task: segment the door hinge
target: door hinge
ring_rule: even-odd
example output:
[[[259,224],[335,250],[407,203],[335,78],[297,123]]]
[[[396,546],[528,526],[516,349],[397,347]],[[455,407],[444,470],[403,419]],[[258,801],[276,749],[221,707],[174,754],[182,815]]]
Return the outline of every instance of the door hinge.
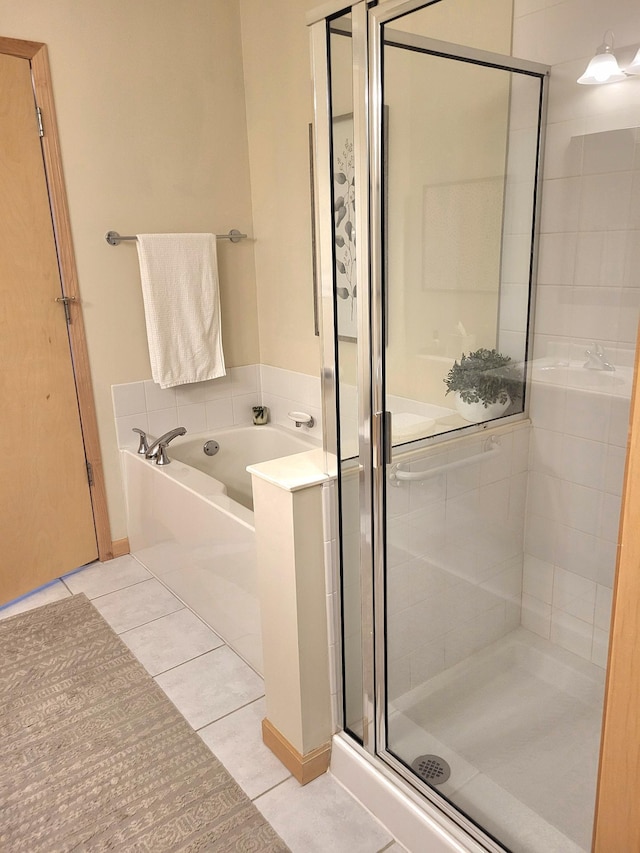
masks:
[[[55,301],[64,305],[65,316],[67,324],[71,324],[72,320],[69,304],[75,302],[76,298],[72,296],[64,296],[60,297],[56,297]]]
[[[36,112],[38,128],[39,136],[40,138],[44,137],[44,131],[42,115],[42,111],[40,107],[36,105]]]
[[[94,485],[94,481],[92,464],[87,460],[86,461],[86,465],[88,481],[90,487]]]

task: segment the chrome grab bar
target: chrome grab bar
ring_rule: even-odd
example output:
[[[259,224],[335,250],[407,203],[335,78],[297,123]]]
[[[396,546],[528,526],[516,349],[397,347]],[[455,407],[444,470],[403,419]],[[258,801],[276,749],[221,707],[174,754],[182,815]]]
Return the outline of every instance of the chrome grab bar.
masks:
[[[484,450],[479,453],[466,457],[428,469],[421,471],[406,471],[399,466],[404,463],[398,463],[392,466],[390,471],[389,478],[392,483],[397,486],[403,481],[423,481],[439,474],[447,472],[485,459],[492,455],[496,455],[501,453],[501,446],[497,437],[492,435],[487,441]]]

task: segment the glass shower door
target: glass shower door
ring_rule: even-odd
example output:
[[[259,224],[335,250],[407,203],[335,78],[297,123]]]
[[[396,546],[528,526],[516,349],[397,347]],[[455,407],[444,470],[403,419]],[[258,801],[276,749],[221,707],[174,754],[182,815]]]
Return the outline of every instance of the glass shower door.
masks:
[[[378,345],[383,368],[378,409],[389,414],[384,419],[386,458],[379,484],[379,568],[383,589],[378,598],[378,631],[386,641],[377,663],[384,672],[384,705],[379,718],[379,744],[387,759],[441,803],[466,815],[471,833],[475,826],[496,839],[496,849],[577,851],[588,847],[596,772],[602,682],[579,668],[569,676],[565,658],[522,627],[521,606],[530,425],[527,414],[536,211],[544,71],[510,59],[421,36],[428,8],[414,24],[411,14],[381,28],[381,89],[378,132],[381,143],[379,214],[384,235],[380,264],[382,314]],[[564,806],[568,797],[585,803],[584,821]],[[543,847],[529,847],[528,836],[544,837]]]

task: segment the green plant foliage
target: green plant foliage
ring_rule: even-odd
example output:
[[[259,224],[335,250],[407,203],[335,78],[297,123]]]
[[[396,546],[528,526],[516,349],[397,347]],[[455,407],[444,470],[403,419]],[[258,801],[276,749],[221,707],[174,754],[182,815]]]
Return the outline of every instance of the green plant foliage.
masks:
[[[458,391],[463,402],[470,403],[482,402],[485,407],[498,401],[504,403],[509,398],[513,402],[523,395],[523,376],[520,367],[514,364],[510,357],[500,354],[494,349],[479,349],[467,355],[462,355],[460,361],[455,362],[444,381],[447,387],[446,394]]]

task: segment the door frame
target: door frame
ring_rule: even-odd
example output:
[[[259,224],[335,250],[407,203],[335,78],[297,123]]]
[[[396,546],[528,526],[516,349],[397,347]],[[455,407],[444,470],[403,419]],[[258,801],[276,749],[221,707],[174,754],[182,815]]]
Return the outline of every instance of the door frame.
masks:
[[[640,635],[640,537],[637,532],[640,515],[640,393],[638,376],[640,371],[640,328],[639,324],[636,349],[620,519],[605,693],[597,793],[593,834],[593,853],[607,853],[614,850],[638,850],[640,843],[640,816],[638,808],[640,793]]]
[[[46,44],[0,36],[0,53],[27,60],[30,64],[34,91],[34,105],[40,106],[44,130],[41,143],[59,265],[63,296],[72,300],[69,306],[72,322],[68,324],[70,347],[86,460],[91,465],[92,479],[90,490],[99,560],[106,561],[114,557],[96,415],[75,257],[68,204],[65,187],[47,48]]]

